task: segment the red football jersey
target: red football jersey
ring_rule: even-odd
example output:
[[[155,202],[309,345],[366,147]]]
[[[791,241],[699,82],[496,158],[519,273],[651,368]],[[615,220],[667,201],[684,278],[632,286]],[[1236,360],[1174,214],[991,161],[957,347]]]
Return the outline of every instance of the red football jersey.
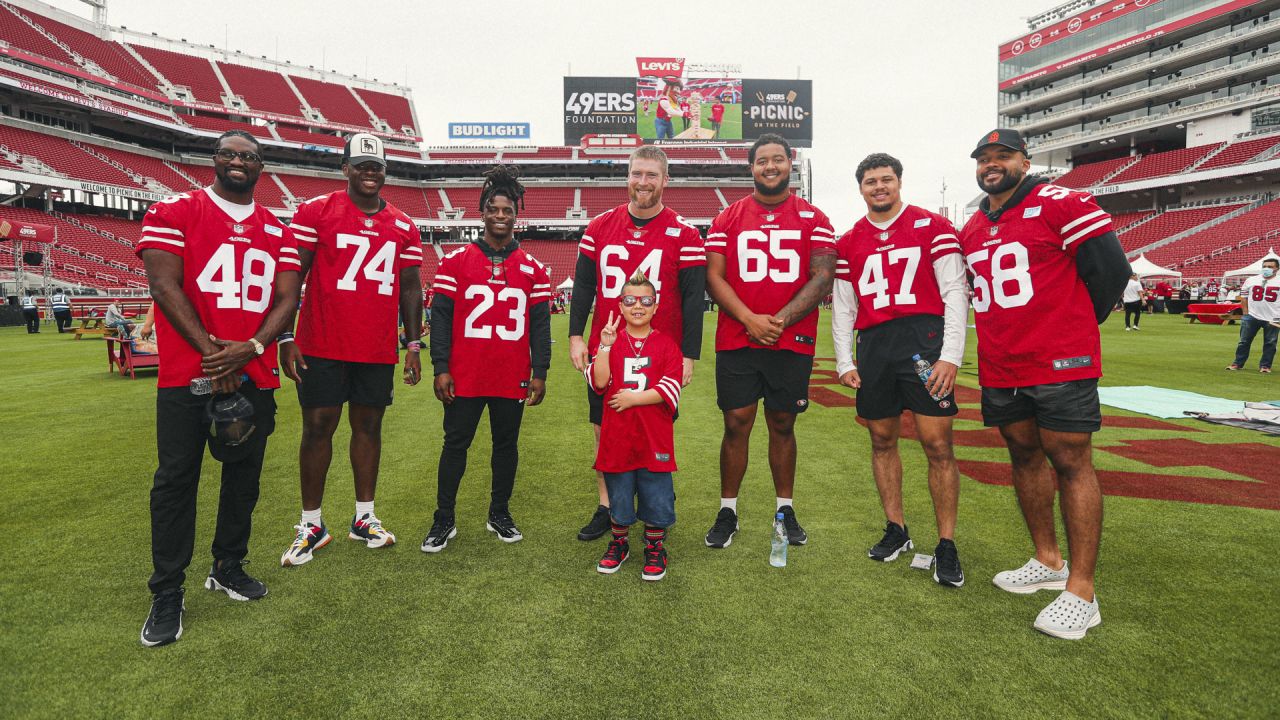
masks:
[[[723,117],[725,110],[725,105],[718,103],[711,106],[711,118],[713,122],[722,122]]]
[[[251,213],[242,220],[233,219],[212,197],[208,188],[170,197],[151,206],[143,220],[143,229],[135,251],[162,250],[183,258],[183,288],[206,330],[219,339],[244,342],[258,332],[271,305],[277,274],[300,271],[301,264],[290,230],[260,205],[254,205]],[[177,332],[157,304],[154,318],[160,357],[158,387],[186,387],[193,378],[202,376],[201,355]],[[258,388],[279,388],[275,338],[257,338],[266,346],[265,353],[250,360],[243,370]]]
[[[706,250],[726,257],[726,281],[753,313],[772,314],[782,309],[809,280],[809,262],[814,256],[835,254],[835,235],[827,215],[805,200],[793,194],[773,209],[762,204],[750,195],[732,204],[716,217],[707,236]],[[775,345],[764,346],[751,342],[744,326],[722,310],[719,314],[716,336],[716,352],[748,347],[789,350],[810,356],[814,355],[819,313],[816,307],[813,312],[786,328]]]
[[[298,208],[290,225],[299,247],[313,252],[296,333],[298,348],[306,355],[351,362],[393,364],[398,363],[399,279],[402,268],[422,265],[422,239],[409,217],[389,203],[371,217],[355,206],[345,189],[311,199]]]
[[[683,366],[681,349],[671,337],[654,328],[645,340],[637,340],[629,335],[623,326],[609,355],[610,381],[604,389],[595,387],[592,377],[592,365],[601,358],[595,358],[585,371],[588,381],[596,392],[603,395],[604,405],[598,449],[594,468],[599,471],[615,473],[643,469],[653,472],[672,472],[677,469],[674,451],[673,424],[680,397]],[[608,400],[619,391],[643,391],[656,388],[664,400],[661,404],[638,406],[620,412],[608,406]]]
[[[1033,189],[1015,206],[1006,208],[995,224],[981,210],[972,216],[960,234],[960,241],[973,284],[973,305],[977,330],[980,384],[987,387],[1019,387],[1101,377],[1100,339],[1092,302],[1076,268],[1076,251],[1082,242],[1112,230],[1111,217],[1094,202],[1092,195],[1045,183]]]
[[[517,248],[498,266],[474,243],[445,255],[437,270],[433,287],[435,295],[449,298],[454,303],[449,369],[454,381],[456,395],[464,397],[496,397],[525,400],[532,371],[531,365],[530,310],[536,304],[550,302],[551,284],[547,268],[523,250]]]
[[[707,260],[700,232],[667,206],[640,229],[632,222],[627,205],[623,204],[596,217],[586,227],[578,250],[595,264],[597,271],[597,290],[588,347],[593,356],[599,341],[599,333],[608,318],[608,310],[615,308],[627,280],[639,269],[654,284],[660,304],[652,321],[653,327],[676,339],[683,338],[682,296],[678,284],[679,271],[689,267],[704,266]]]
[[[944,305],[933,269],[933,262],[950,254],[960,254],[960,247],[954,227],[946,218],[915,206],[906,205],[888,228],[881,230],[864,217],[837,242],[837,262],[836,279],[851,282],[858,303],[855,329],[862,330],[902,317],[921,314],[943,316]]]

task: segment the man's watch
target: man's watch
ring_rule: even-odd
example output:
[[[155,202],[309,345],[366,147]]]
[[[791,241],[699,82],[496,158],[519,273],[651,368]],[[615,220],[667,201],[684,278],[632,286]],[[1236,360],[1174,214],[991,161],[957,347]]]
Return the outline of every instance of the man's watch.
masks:
[[[252,344],[254,348],[254,353],[259,356],[263,355],[265,348],[262,343],[252,336],[251,338],[247,341]]]

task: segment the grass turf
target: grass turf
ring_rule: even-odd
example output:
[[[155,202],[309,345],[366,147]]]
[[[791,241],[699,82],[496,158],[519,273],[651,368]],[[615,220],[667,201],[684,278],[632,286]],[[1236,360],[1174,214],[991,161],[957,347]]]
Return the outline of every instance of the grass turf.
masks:
[[[713,140],[742,140],[742,105],[738,103],[725,104],[725,110],[720,131]],[[656,138],[655,121],[656,114],[655,106],[651,105],[649,114],[644,113],[642,106],[637,109],[636,132],[642,138],[652,139]],[[711,117],[711,103],[704,104],[701,127],[708,130],[712,130]],[[676,119],[676,136],[688,128],[688,121],[683,119]]]
[[[103,342],[0,327],[1,497],[5,512],[0,579],[0,688],[8,717],[328,716],[563,717],[1265,717],[1279,707],[1280,637],[1274,617],[1280,574],[1274,559],[1280,512],[1108,496],[1098,588],[1105,622],[1080,643],[1053,640],[1032,630],[1031,621],[1052,595],[1010,596],[989,584],[993,573],[1025,562],[1031,547],[1011,489],[963,478],[957,539],[968,582],[961,590],[942,589],[904,560],[885,565],[868,562],[863,550],[878,539],[883,522],[869,467],[869,441],[850,408],[813,407],[800,418],[797,511],[811,538],[780,571],[766,563],[772,500],[762,428],[758,426],[740,506],[743,528],[726,551],[710,551],[701,542],[717,508],[719,415],[714,403],[713,316],[707,316],[704,359],[684,396],[677,436],[679,521],[670,534],[671,570],[661,583],[643,583],[636,558],[613,577],[593,572],[604,544],[573,539],[596,503],[582,383],[567,361],[564,317],[557,315],[548,400],[525,414],[522,466],[511,508],[527,539],[507,546],[484,531],[489,444],[483,424],[458,503],[459,537],[437,556],[416,549],[431,521],[442,414],[427,385],[399,389],[386,421],[378,512],[400,543],[376,552],[343,538],[354,502],[344,429],[339,431],[324,510],[336,540],[305,567],[284,570],[277,563],[297,521],[299,412],[289,383],[278,394],[278,426],[269,446],[248,569],[271,587],[268,598],[242,604],[203,589],[218,489],[217,463],[205,462],[183,640],[163,649],[143,649],[137,637],[148,608],[149,541],[148,492],[155,461],[153,372],[134,382],[106,375]],[[1106,385],[1161,385],[1239,399],[1280,399],[1280,380],[1254,372],[1226,373],[1236,329],[1187,325],[1180,317],[1145,317],[1141,333],[1124,333],[1115,317],[1103,329]],[[921,450],[904,441],[905,507],[919,551],[930,553],[935,539]],[[1230,471],[1150,467],[1103,450],[1096,453],[1099,468],[1246,479]],[[1176,420],[1208,443],[1272,443],[1257,433]],[[1095,439],[1099,449],[1131,438],[1178,438],[1182,432],[1106,427]],[[961,460],[1007,461],[999,448],[959,447]],[[832,354],[824,331],[818,355]],[[976,385],[966,366],[960,382]]]

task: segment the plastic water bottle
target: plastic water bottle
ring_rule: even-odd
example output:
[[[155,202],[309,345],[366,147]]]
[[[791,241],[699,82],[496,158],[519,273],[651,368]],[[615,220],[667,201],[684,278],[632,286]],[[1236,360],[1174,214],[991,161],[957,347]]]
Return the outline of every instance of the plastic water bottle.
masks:
[[[212,378],[202,375],[191,380],[189,384],[189,390],[194,395],[208,395],[212,393]]]
[[[785,567],[787,563],[787,554],[788,540],[783,513],[778,512],[775,518],[771,543],[770,564],[775,567]]]
[[[912,357],[916,374],[920,377],[921,381],[927,385],[932,373],[932,366],[930,362],[924,359],[918,354],[914,354]],[[942,400],[944,396],[931,394],[930,397],[936,401]]]

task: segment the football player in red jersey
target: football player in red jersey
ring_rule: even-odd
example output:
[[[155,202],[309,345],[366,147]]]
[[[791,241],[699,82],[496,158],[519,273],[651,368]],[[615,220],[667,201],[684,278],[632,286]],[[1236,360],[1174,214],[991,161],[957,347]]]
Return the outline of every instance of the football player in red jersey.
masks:
[[[547,268],[521,248],[513,233],[524,191],[516,168],[498,165],[487,172],[479,203],[484,223],[484,237],[444,257],[436,273],[432,313],[434,338],[431,347],[435,394],[444,405],[444,440],[438,467],[437,507],[431,529],[421,545],[422,552],[439,553],[456,534],[455,511],[457,491],[467,465],[467,453],[484,409],[488,409],[492,440],[492,488],[486,528],[507,544],[523,539],[508,509],[518,466],[518,443],[524,408],[542,402],[551,353],[550,318],[551,282]]]
[[[673,425],[681,392],[682,354],[674,339],[651,326],[659,302],[653,284],[639,271],[627,281],[615,312],[611,309],[600,333],[599,351],[585,372],[593,391],[604,396],[608,409],[604,411],[595,467],[604,473],[611,498],[612,539],[597,567],[598,573],[614,574],[629,555],[629,527],[639,519],[645,523],[645,547],[642,579],[649,581],[661,580],[667,571],[666,531],[676,520],[672,472],[676,470]],[[623,333],[617,332],[623,320],[626,324]]]
[[[662,302],[653,319],[654,326],[673,339],[678,339],[683,355],[682,383],[687,384],[692,378],[695,360],[700,357],[706,280],[706,256],[701,234],[661,201],[667,182],[667,157],[659,147],[642,146],[630,156],[627,186],[630,201],[598,216],[589,223],[581,239],[575,270],[569,322],[570,359],[578,370],[585,370],[599,343],[599,335],[608,313],[598,309],[613,307],[627,279],[640,270],[649,278]],[[578,532],[579,540],[595,540],[609,530],[609,496],[602,473],[596,472],[599,504],[590,522]],[[598,444],[603,403],[600,396],[588,388],[589,418]],[[593,314],[590,334],[585,341],[583,336],[593,304],[598,310]]]
[[[416,386],[421,376],[419,331],[422,313],[420,269],[423,251],[420,235],[409,217],[381,197],[387,164],[381,138],[360,132],[347,139],[341,168],[348,181],[347,188],[309,200],[297,209],[292,223],[307,283],[294,343],[289,335],[282,339],[281,358],[285,374],[295,381],[304,422],[299,452],[302,510],[293,541],[280,560],[284,567],[307,563],[331,538],[321,514],[323,493],[332,456],[332,439],[346,404],[351,428],[350,457],[355,483],[355,511],[349,527],[349,537],[373,548],[392,546],[396,537],[381,525],[374,504],[381,450],[381,425],[386,408],[392,401],[395,367],[398,361],[398,319],[404,316],[408,351],[405,359],[404,383]]]
[[[1035,619],[1034,628],[1057,637],[1078,640],[1101,621],[1093,583],[1102,522],[1102,496],[1092,460],[1091,435],[1102,426],[1097,386],[1101,371],[1099,329],[1120,296],[1131,270],[1107,214],[1085,193],[1056,186],[1029,174],[1030,162],[1025,141],[1016,130],[998,129],[982,137],[973,153],[978,185],[987,195],[959,235],[972,282],[984,424],[998,427],[1011,455],[1013,484],[1035,548],[1035,556],[1019,569],[996,574],[994,584],[1010,592],[1024,594],[1047,588],[1064,591]],[[1061,505],[1072,563],[1070,571],[1059,550],[1053,516],[1056,487],[1061,489]],[[1056,486],[1045,458],[1058,476]]]
[[[258,140],[242,130],[223,133],[213,156],[215,176],[212,186],[172,197],[152,206],[146,214],[136,252],[144,263],[156,309],[155,327],[161,360],[156,407],[158,462],[150,497],[153,571],[149,584],[154,600],[141,634],[142,645],[155,646],[177,641],[182,632],[185,569],[191,561],[194,546],[197,493],[205,444],[222,464],[220,499],[212,548],[214,563],[204,586],[240,601],[264,597],[267,587],[243,571],[267,439],[274,428],[276,374],[275,339],[291,322],[300,292],[299,256],[288,228],[253,201],[253,190],[263,168]],[[212,379],[213,400],[197,392]],[[211,415],[218,435],[210,437]]]
[[[928,459],[928,483],[934,506],[939,540],[934,553],[934,581],[946,586],[961,587],[965,581],[954,542],[959,480],[952,444],[952,423],[957,411],[951,389],[964,353],[968,300],[963,259],[954,227],[946,218],[901,201],[902,163],[890,155],[878,153],[866,157],[854,172],[868,211],[837,243],[838,255],[832,318],[832,332],[840,383],[857,390],[857,415],[865,420],[872,440],[872,469],[887,521],[883,538],[867,552],[870,558],[888,563],[913,546],[902,510],[902,467],[898,447],[903,409],[911,411],[918,437]],[[921,382],[913,356],[931,363],[929,383]],[[852,355],[854,328],[857,332],[857,366]]]
[[[708,290],[720,308],[716,336],[716,369],[717,403],[723,413],[725,429],[721,447],[721,508],[705,542],[710,548],[728,547],[738,526],[737,497],[747,467],[749,438],[762,397],[769,433],[769,460],[776,493],[776,510],[783,514],[790,544],[805,545],[808,536],[796,519],[792,501],[796,461],[795,418],[808,407],[808,386],[817,334],[818,303],[831,292],[836,263],[834,232],[826,215],[789,190],[793,156],[788,141],[775,134],[764,134],[751,146],[748,158],[755,185],[755,193],[729,206],[714,220],[706,241]]]

